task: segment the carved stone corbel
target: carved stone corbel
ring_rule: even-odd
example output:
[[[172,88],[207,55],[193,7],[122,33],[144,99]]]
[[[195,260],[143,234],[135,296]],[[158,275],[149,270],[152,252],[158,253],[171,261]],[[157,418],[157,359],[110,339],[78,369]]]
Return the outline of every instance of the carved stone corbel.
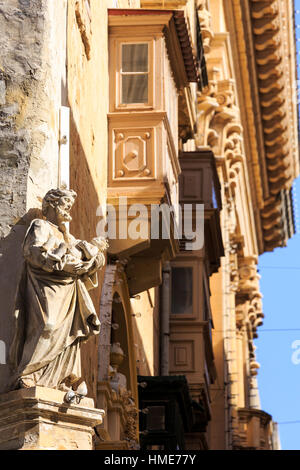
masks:
[[[256,255],[251,257],[246,257],[239,260],[239,293],[246,295],[250,298],[254,293],[259,290],[259,284],[258,284],[260,277],[257,271],[257,259]]]

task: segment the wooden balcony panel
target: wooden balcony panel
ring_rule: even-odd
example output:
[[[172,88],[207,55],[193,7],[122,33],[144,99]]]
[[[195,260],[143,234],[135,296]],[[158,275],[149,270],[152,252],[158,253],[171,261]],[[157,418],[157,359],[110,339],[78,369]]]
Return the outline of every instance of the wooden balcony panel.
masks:
[[[208,255],[210,267],[210,274],[217,271],[220,265],[220,259],[224,254],[220,222],[220,212],[222,208],[221,195],[221,189],[216,167],[215,160],[213,152],[206,150],[200,150],[189,152],[181,152],[179,159],[182,171],[179,180],[179,199],[183,209],[185,204],[204,204],[205,227],[204,240],[205,250]]]

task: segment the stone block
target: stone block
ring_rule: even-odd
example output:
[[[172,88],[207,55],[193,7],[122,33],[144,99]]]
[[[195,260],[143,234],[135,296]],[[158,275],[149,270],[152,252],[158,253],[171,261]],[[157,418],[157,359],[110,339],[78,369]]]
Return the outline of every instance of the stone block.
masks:
[[[79,404],[68,404],[64,401],[65,393],[57,390],[44,387],[35,387],[13,391],[0,396],[0,450],[93,450],[93,442],[94,428],[102,423],[104,411],[94,408],[94,401],[89,398],[83,398]]]

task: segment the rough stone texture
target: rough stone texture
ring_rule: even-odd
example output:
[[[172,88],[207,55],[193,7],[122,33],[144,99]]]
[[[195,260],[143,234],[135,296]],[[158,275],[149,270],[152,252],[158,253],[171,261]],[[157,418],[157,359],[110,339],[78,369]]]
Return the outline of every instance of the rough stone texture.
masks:
[[[93,450],[93,443],[94,427],[102,424],[104,411],[94,408],[94,403],[92,399],[84,398],[78,405],[65,403],[64,398],[66,393],[44,387],[35,387],[11,392],[0,396],[0,450]]]
[[[6,236],[15,223],[26,212],[26,192],[30,158],[34,158],[45,141],[45,134],[37,128],[45,119],[47,111],[47,100],[42,86],[47,71],[43,69],[43,52],[42,48],[44,32],[46,10],[43,1],[28,2],[15,0],[8,2],[0,2],[1,55],[0,64],[0,98],[1,102],[0,113],[0,224],[1,236]],[[44,114],[42,111],[39,103],[45,103]],[[35,129],[35,135],[30,134]]]
[[[65,46],[66,0],[61,1],[59,7],[49,0],[10,0],[9,2],[0,0],[0,31],[1,45],[0,68],[0,291],[1,295],[0,316],[0,340],[5,342],[8,350],[11,336],[11,318],[18,279],[20,275],[22,263],[21,246],[28,224],[38,213],[33,208],[39,207],[41,199],[47,190],[57,185],[59,108],[63,101],[63,85],[65,81]],[[6,389],[9,372],[6,366],[0,364],[0,392]]]

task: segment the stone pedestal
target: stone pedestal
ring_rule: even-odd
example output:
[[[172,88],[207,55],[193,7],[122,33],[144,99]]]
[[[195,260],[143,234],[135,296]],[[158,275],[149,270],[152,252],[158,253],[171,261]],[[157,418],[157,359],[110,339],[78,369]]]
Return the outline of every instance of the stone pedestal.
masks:
[[[103,420],[104,410],[94,409],[94,400],[85,397],[78,405],[64,402],[65,393],[60,391],[43,387],[35,387],[14,391],[0,395],[0,450],[93,450],[93,443],[94,427],[100,425]]]

